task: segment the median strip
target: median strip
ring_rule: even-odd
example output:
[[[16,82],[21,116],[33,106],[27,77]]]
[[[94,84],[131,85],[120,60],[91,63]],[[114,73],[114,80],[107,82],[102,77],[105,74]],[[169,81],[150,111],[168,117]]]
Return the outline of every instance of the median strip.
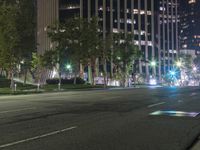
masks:
[[[4,148],[16,145],[23,143],[24,143],[36,140],[50,136],[51,136],[62,133],[68,131],[72,130],[78,127],[76,126],[71,126],[73,127],[66,128],[64,129],[51,132],[37,136],[29,138],[26,139],[13,142],[2,145],[0,145],[0,148]]]

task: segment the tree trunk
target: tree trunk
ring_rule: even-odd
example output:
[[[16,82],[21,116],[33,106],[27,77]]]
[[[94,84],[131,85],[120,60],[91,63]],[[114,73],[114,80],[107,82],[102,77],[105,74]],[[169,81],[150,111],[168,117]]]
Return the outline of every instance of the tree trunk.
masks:
[[[61,84],[61,73],[60,64],[58,62],[58,75],[59,81],[58,85],[59,83],[59,88],[60,88]],[[59,89],[59,90],[60,90],[60,89]]]
[[[59,86],[59,90],[60,90],[61,82],[61,72],[59,68],[59,84],[58,82]]]
[[[96,85],[95,78],[99,76],[99,61],[97,57],[94,62],[94,70],[92,74],[93,84],[94,85]]]
[[[123,82],[123,86],[124,88],[127,87],[127,82],[128,78],[127,71],[127,65],[125,61],[123,64],[123,72],[122,70],[123,76],[122,74],[123,78],[122,76],[123,80],[122,78]]]
[[[15,89],[14,76],[14,71],[12,69],[11,74],[11,80],[10,87],[12,90],[13,92]]]
[[[83,80],[84,76],[84,71],[83,64],[81,62],[79,68],[80,66],[80,73],[79,74],[80,78],[82,78]]]
[[[94,68],[94,72],[92,72],[92,84],[94,87],[95,83],[95,76],[96,78],[95,71],[95,66]]]
[[[124,72],[123,71],[122,80],[122,85],[124,89],[126,86],[126,76]]]
[[[114,66],[113,61],[113,46],[111,49],[111,56],[110,60],[111,58],[110,63],[111,67],[109,68],[111,68],[110,73],[110,78],[112,82],[114,74],[113,72],[114,68],[113,64]]]
[[[0,69],[0,75],[3,76],[3,69]]]
[[[40,69],[42,68],[38,68],[36,74],[35,79],[36,77],[36,83],[40,84],[41,80],[41,70]]]
[[[89,82],[92,86],[93,83],[92,82],[92,72],[91,61],[88,65],[88,84]]]
[[[99,58],[96,58],[95,62],[94,73],[95,71],[95,76],[98,77],[99,75]]]
[[[104,82],[104,88],[108,87],[107,86],[107,68],[106,59],[104,58],[103,70]]]
[[[27,69],[25,69],[24,74],[24,83],[23,84],[25,85],[27,81]]]
[[[76,85],[77,83],[77,73],[75,71],[75,74],[73,84]]]

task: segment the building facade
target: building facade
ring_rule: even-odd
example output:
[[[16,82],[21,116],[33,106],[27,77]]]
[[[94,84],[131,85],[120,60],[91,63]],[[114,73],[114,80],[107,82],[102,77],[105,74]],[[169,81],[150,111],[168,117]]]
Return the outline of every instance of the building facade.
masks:
[[[159,67],[158,71],[160,75],[158,76],[162,76],[168,73],[174,66],[174,61],[177,59],[179,51],[179,45],[178,22],[179,24],[178,15],[178,1],[176,0],[159,0],[161,1],[157,1],[156,8],[156,15],[155,15],[157,23],[156,27],[157,39],[156,41],[158,50],[158,59]]]
[[[145,74],[147,82],[151,76],[156,77],[160,79],[172,66],[178,49],[178,43],[177,39],[178,34],[177,19],[177,0],[38,0],[38,5],[44,5],[44,1],[50,5],[38,6],[38,13],[42,13],[42,16],[38,15],[41,23],[38,25],[40,30],[43,30],[38,32],[38,36],[41,37],[39,43],[46,43],[44,47],[40,46],[42,50],[46,45],[49,49],[52,45],[47,37],[45,42],[44,38],[45,30],[46,25],[51,23],[58,18],[61,22],[68,18],[76,16],[87,18],[89,22],[92,16],[95,16],[99,18],[99,24],[102,29],[103,38],[105,39],[108,34],[112,35],[116,33],[132,34],[134,38],[133,41],[138,46],[142,53],[142,58],[137,61],[134,69],[136,73]],[[155,66],[150,65],[152,61],[156,62]],[[110,63],[110,71],[112,71],[112,63]],[[53,3],[54,3],[54,8],[51,8]],[[43,16],[44,21],[41,21]]]
[[[200,54],[200,19],[199,21],[200,15],[200,0],[181,0],[180,7],[180,18],[181,22],[180,25],[180,45],[181,49],[186,50],[184,49],[191,50],[196,50],[196,54]]]
[[[46,50],[50,50],[53,46],[50,39],[47,34],[47,27],[52,24],[56,22],[55,21],[59,19],[59,1],[57,0],[37,0],[37,50],[39,54],[43,54]]]
[[[37,42],[37,50],[38,54],[42,55],[46,51],[51,50],[49,49],[53,48],[53,44],[48,36],[47,31],[48,26],[54,23],[59,19],[59,1],[57,0],[36,0],[37,11],[37,36],[36,34]],[[43,68],[41,75],[40,81],[41,83],[45,83],[47,78],[52,77],[53,72],[52,72],[47,69]]]
[[[149,66],[149,61],[154,59],[155,55],[154,38],[155,33],[154,32],[154,19],[153,15],[154,11],[154,0],[82,0],[68,1],[60,0],[60,20],[62,21],[68,17],[74,15],[79,15],[82,17],[88,18],[88,22],[93,15],[99,18],[99,24],[102,28],[103,39],[104,37],[105,39],[107,35],[122,32],[125,34],[133,34],[135,44],[139,46],[139,48],[142,52],[143,56],[139,62],[137,66],[137,72],[142,74],[146,74],[146,76],[150,76],[150,72],[156,72],[155,69],[151,70]],[[112,62],[110,67],[112,69]]]

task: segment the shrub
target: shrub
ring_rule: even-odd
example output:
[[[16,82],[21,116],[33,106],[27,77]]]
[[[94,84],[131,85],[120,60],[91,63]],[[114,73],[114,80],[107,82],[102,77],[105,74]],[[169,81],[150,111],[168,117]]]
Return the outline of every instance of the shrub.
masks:
[[[61,79],[61,84],[73,84],[74,82],[74,78],[70,78],[72,79]],[[59,79],[57,78],[53,78],[55,79],[47,79],[46,82],[48,84],[58,84],[59,83]],[[85,84],[85,81],[81,78],[77,77],[79,78],[76,78],[76,84]]]
[[[10,80],[3,77],[0,77],[0,88],[9,87],[10,85]]]
[[[58,84],[59,83],[59,79],[53,78],[55,79],[47,79],[46,82],[48,84]]]

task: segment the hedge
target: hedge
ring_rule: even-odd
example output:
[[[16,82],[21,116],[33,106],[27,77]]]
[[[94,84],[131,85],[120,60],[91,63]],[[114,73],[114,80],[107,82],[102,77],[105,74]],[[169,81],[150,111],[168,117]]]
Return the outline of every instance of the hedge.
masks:
[[[74,82],[74,78],[70,78],[72,79],[61,79],[61,84],[73,84]],[[55,79],[47,79],[46,82],[48,84],[58,84],[59,83],[59,79],[57,78],[53,78]],[[76,78],[76,84],[85,84],[85,81],[81,78]]]

